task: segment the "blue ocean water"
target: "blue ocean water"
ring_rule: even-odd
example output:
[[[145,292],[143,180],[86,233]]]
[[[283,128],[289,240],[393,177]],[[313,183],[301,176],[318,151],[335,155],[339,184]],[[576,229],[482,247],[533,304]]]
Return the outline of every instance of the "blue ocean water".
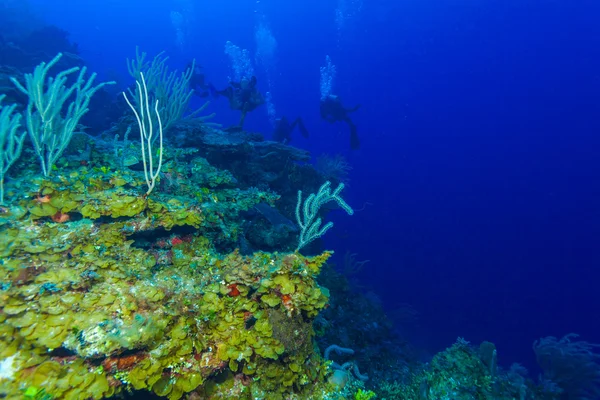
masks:
[[[379,298],[384,310],[395,320],[394,331],[414,345],[423,360],[451,345],[460,336],[473,343],[491,341],[497,346],[500,366],[520,362],[536,376],[539,371],[531,343],[542,337],[577,333],[587,342],[600,343],[599,249],[600,235],[600,72],[600,3],[594,1],[532,0],[432,0],[410,1],[370,0],[306,0],[297,2],[230,0],[145,0],[28,0],[28,11],[36,15],[36,23],[54,25],[68,32],[86,65],[103,81],[115,79],[120,90],[133,83],[124,60],[134,57],[136,46],[151,55],[166,51],[171,67],[183,71],[192,59],[202,66],[204,77],[217,88],[226,87],[236,72],[225,50],[227,41],[247,51],[261,93],[269,92],[271,106],[264,105],[247,115],[243,129],[272,137],[274,117],[301,117],[311,137],[293,131],[290,145],[309,151],[314,164],[321,154],[342,155],[350,167],[344,199],[356,210],[352,216],[336,209],[327,215],[336,224],[323,238],[323,248],[335,250],[334,261],[341,266],[347,252],[370,262],[349,278],[354,292]],[[351,149],[348,124],[326,122],[318,112],[327,55],[336,69],[329,89],[348,107],[361,106],[350,114],[360,140],[360,149]],[[213,100],[208,109],[223,126],[237,124],[240,115],[223,100]],[[21,3],[6,1],[11,12],[26,12]],[[192,106],[199,107],[206,99],[194,96]]]

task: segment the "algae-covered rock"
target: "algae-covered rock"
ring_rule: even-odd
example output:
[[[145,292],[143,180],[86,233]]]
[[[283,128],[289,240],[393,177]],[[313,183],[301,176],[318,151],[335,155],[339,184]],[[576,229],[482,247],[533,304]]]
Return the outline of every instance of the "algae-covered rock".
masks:
[[[165,164],[165,178],[150,196],[146,196],[142,174],[101,165],[94,166],[61,164],[64,173],[31,182],[33,192],[19,200],[18,212],[3,214],[0,224],[0,360],[10,371],[0,385],[0,397],[21,398],[26,394],[33,398],[102,399],[138,389],[171,399],[180,399],[190,393],[207,398],[325,398],[327,366],[313,347],[312,319],[328,304],[328,293],[316,283],[316,277],[331,253],[308,258],[298,254],[262,253],[244,256],[234,249],[244,223],[239,214],[259,203],[273,204],[279,196],[256,188],[239,189],[231,173],[212,167],[205,159],[197,158],[190,168],[199,180],[186,179],[183,171],[171,162]],[[177,191],[167,192],[168,182],[179,185]]]

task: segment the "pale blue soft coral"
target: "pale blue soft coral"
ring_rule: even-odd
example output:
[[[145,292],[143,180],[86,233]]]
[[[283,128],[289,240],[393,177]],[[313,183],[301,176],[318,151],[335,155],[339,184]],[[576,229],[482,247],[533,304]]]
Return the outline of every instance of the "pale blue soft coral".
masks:
[[[48,77],[49,72],[60,60],[64,54],[60,53],[48,63],[43,62],[35,68],[33,73],[24,74],[24,84],[13,77],[9,78],[20,92],[28,96],[29,100],[25,113],[26,126],[35,151],[38,155],[44,176],[48,176],[66,148],[79,124],[80,119],[89,111],[89,104],[92,97],[96,92],[105,86],[115,84],[115,82],[104,82],[94,86],[95,73],[86,78],[86,67],[81,68],[76,67],[60,72],[54,77]],[[75,79],[70,78],[78,72]]]
[[[1,105],[5,95],[0,95],[0,204],[3,204],[4,198],[4,183],[5,175],[14,163],[20,157],[25,137],[25,133],[21,131],[21,115],[16,110],[16,105],[6,106]]]
[[[322,227],[322,219],[318,216],[321,207],[327,203],[334,201],[349,215],[353,215],[354,211],[341,197],[340,194],[344,187],[344,183],[340,183],[335,190],[331,191],[331,182],[327,181],[322,185],[317,193],[310,194],[303,202],[302,195],[302,191],[298,191],[298,199],[296,209],[296,216],[297,222],[300,228],[299,243],[296,252],[308,244],[324,235],[329,229],[333,227],[333,222],[328,222]]]
[[[536,354],[537,361],[544,373],[543,378],[554,382],[567,394],[569,399],[591,400],[600,398],[600,352],[599,354],[600,344],[593,344],[585,341],[577,340],[578,335],[571,333],[559,340],[555,337],[546,337],[534,342],[533,348]]]

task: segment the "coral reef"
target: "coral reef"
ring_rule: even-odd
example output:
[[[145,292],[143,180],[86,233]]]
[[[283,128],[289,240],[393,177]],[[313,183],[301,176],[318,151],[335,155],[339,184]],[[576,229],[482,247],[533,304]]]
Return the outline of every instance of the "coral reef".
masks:
[[[231,172],[212,165],[194,149],[165,147],[165,163],[156,191],[146,197],[143,173],[134,166],[121,169],[126,146],[110,149],[112,142],[77,134],[49,177],[41,178],[33,168],[34,156],[30,150],[7,190],[7,205],[0,213],[0,366],[0,395],[10,397],[85,399],[107,398],[123,392],[146,391],[175,400],[186,395],[199,398],[341,398],[325,377],[331,373],[328,362],[315,351],[313,321],[328,304],[329,292],[315,280],[331,253],[325,252],[309,258],[296,253],[267,253],[253,250],[248,257],[238,251],[246,222],[241,216],[258,207],[266,215],[281,197],[272,191],[244,185]],[[278,144],[271,152],[281,151]]]
[[[0,209],[0,397],[12,399],[100,399],[126,396],[201,399],[413,399],[557,399],[561,391],[549,381],[535,385],[516,364],[507,372],[498,367],[496,347],[487,341],[475,348],[462,339],[427,363],[419,362],[408,345],[396,333],[377,296],[351,288],[345,277],[328,264],[333,252],[323,251],[319,237],[330,225],[318,229],[330,208],[321,206],[333,198],[347,212],[350,207],[337,197],[351,168],[342,157],[322,158],[316,169],[309,164],[309,152],[265,139],[261,134],[239,130],[224,131],[200,118],[183,118],[185,109],[176,110],[159,155],[162,165],[152,175],[152,187],[148,190],[138,141],[129,142],[133,118],[114,102],[114,93],[102,90],[90,106],[99,113],[82,120],[93,136],[77,131],[57,143],[65,146],[40,177],[35,151],[25,145],[6,182],[5,204]],[[9,42],[0,28],[0,97],[15,104],[10,111],[21,111],[28,100],[9,82],[50,56],[44,52],[66,52],[57,68],[80,67],[83,63],[65,31],[44,26],[29,29]],[[344,273],[356,274],[368,261],[357,262],[351,251],[346,255]],[[301,192],[323,200],[314,207],[305,207],[300,219]],[[293,221],[294,217],[305,232],[316,231],[298,244],[302,231]],[[339,188],[329,194],[329,179]],[[148,146],[148,160],[154,156]]]

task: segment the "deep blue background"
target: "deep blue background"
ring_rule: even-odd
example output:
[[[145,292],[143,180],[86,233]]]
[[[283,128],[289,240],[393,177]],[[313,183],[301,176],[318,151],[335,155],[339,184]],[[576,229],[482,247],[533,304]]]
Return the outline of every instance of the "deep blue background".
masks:
[[[136,44],[152,54],[165,49],[179,69],[193,56],[205,67],[209,79],[219,86],[227,83],[228,61],[223,50],[227,39],[254,52],[254,31],[257,20],[266,20],[278,42],[276,70],[272,77],[274,99],[279,115],[303,116],[312,138],[297,138],[293,144],[309,149],[315,156],[323,152],[344,154],[353,165],[347,200],[360,211],[352,217],[332,212],[336,227],[328,234],[327,245],[342,254],[348,249],[371,262],[361,274],[362,282],[379,294],[390,311],[402,303],[412,304],[420,313],[419,325],[411,329],[413,341],[435,352],[461,336],[472,341],[490,340],[498,344],[501,363],[532,362],[531,342],[541,336],[579,332],[585,339],[600,343],[599,318],[600,166],[600,5],[597,1],[527,0],[446,0],[377,1],[365,0],[361,11],[339,32],[333,20],[337,1],[223,0],[195,1],[194,26],[185,54],[178,53],[169,14],[178,4],[165,1],[79,0],[32,0],[46,19],[70,31],[93,69],[105,75],[114,70],[128,83],[124,58],[133,56]],[[363,145],[361,151],[349,153],[347,127],[323,123],[318,116],[319,70],[328,53],[339,70],[334,89],[348,105],[363,104],[355,115]],[[247,128],[270,132],[265,108],[247,117]],[[210,105],[220,123],[233,123],[237,117],[223,101]],[[266,90],[264,74],[258,74],[262,90]]]

